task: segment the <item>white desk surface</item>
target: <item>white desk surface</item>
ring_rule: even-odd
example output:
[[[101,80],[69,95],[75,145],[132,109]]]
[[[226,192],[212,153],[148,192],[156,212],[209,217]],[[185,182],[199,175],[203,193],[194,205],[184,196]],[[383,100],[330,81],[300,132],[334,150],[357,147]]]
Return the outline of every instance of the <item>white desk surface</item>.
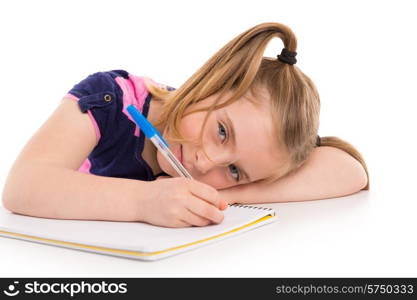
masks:
[[[392,187],[400,184],[400,177],[397,184],[384,184],[383,176],[374,176],[372,190],[360,192],[349,196],[331,199],[292,203],[262,204],[266,206],[275,208],[279,217],[276,222],[225,240],[155,262],[145,262],[91,253],[7,238],[0,238],[0,253],[1,261],[0,276],[21,277],[27,276],[56,277],[74,276],[79,277],[295,277],[377,276],[417,276],[416,244],[416,197],[406,189],[396,189]]]

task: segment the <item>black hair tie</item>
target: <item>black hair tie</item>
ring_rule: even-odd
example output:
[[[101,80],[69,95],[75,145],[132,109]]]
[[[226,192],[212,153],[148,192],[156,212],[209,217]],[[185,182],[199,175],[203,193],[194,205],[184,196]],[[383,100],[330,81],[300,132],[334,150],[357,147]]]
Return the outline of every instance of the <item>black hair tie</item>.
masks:
[[[316,144],[318,147],[321,146],[321,139],[319,135],[317,135]]]
[[[281,54],[279,55],[277,55],[278,60],[279,60],[284,63],[286,63],[292,65],[296,63],[297,61],[298,60],[294,57],[297,55],[297,52],[292,52],[285,48],[283,48]]]

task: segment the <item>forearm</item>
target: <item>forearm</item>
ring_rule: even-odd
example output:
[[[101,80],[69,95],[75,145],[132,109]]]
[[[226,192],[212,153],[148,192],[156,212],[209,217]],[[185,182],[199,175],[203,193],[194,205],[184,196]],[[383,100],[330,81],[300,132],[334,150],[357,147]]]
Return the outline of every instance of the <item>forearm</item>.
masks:
[[[20,169],[16,166],[9,174],[3,192],[3,202],[6,207],[15,212],[26,215],[41,217],[63,219],[108,220],[119,221],[132,221],[137,214],[132,209],[132,201],[140,201],[139,191],[144,191],[146,182],[136,180],[98,176],[79,172],[74,170],[42,166],[26,166]],[[138,192],[135,196],[134,192]]]
[[[354,193],[366,186],[367,180],[366,174],[361,164],[347,153],[334,147],[317,147],[302,166],[294,172],[283,177],[273,183],[268,185],[260,183],[256,183],[234,187],[230,189],[222,190],[220,193],[228,203],[260,203],[300,201],[322,199],[339,197]]]

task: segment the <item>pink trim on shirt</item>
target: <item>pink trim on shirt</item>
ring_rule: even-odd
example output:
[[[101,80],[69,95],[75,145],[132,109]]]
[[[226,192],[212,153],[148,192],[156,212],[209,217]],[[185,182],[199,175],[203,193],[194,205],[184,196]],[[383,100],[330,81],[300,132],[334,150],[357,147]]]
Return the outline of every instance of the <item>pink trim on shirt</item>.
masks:
[[[89,159],[90,158],[86,158],[78,170],[79,171],[84,173],[91,174],[90,170],[91,168],[91,163]]]
[[[97,144],[101,136],[99,128],[95,119],[90,110],[87,110],[87,112],[93,124],[93,126],[95,130],[96,138],[96,139]],[[89,174],[91,174],[90,170],[91,168],[91,163],[89,159],[87,157],[79,168],[78,171]],[[79,98],[69,93],[68,93],[63,97],[65,98],[69,98],[76,101],[79,101]]]
[[[93,124],[95,130],[96,138],[96,143],[98,143],[101,137],[101,135],[100,130],[96,121],[90,110],[90,108],[87,112]],[[74,100],[79,101],[79,98],[69,93],[65,95],[64,98],[69,98]]]
[[[149,93],[144,83],[144,78],[140,76],[136,76],[129,73],[128,79],[121,77],[116,77],[115,80],[123,92],[123,108],[122,112],[135,124],[135,128],[134,135],[138,137],[140,133],[139,128],[134,121],[130,115],[127,111],[127,106],[133,104],[141,113],[143,110],[143,106],[147,97]]]

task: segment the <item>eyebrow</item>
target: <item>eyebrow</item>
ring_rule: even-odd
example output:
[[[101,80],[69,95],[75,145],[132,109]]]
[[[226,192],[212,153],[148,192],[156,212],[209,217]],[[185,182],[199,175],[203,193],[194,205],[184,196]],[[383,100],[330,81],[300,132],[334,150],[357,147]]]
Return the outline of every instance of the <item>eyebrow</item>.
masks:
[[[236,137],[233,123],[230,118],[226,110],[223,110],[224,114],[225,117],[230,129],[230,134],[234,147],[236,147]],[[250,182],[252,181],[248,174],[241,166],[237,166],[245,178]]]

